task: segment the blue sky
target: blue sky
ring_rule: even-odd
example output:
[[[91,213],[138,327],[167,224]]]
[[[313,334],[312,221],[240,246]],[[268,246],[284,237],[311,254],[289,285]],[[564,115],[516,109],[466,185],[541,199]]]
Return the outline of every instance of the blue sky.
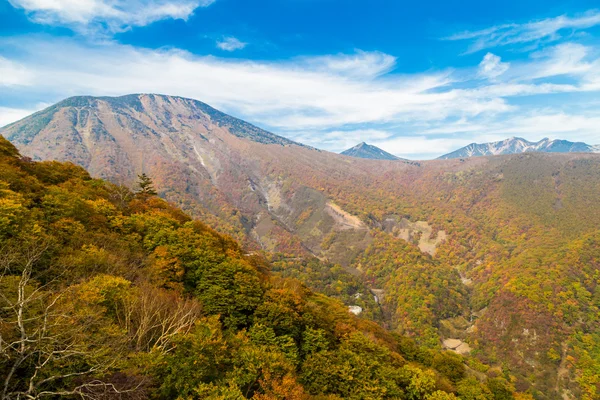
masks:
[[[600,145],[600,7],[596,1],[430,1],[406,2],[385,0],[85,0],[0,0],[0,125],[4,125],[71,95],[118,95],[143,92],[170,94],[194,98],[279,134],[327,150],[339,152],[364,140],[400,156],[415,159],[436,157],[468,143],[498,140],[517,135],[534,141],[549,136]]]

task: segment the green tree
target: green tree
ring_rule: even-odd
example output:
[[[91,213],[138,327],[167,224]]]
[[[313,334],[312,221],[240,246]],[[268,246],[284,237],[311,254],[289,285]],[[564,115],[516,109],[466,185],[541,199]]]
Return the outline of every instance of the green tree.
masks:
[[[202,385],[214,383],[223,378],[224,372],[231,369],[232,355],[233,349],[223,336],[221,326],[217,316],[200,320],[192,331],[184,335],[175,336],[174,340],[175,344],[173,351],[166,354],[159,354],[152,364],[153,374],[161,385],[158,390],[159,398],[170,399],[194,397],[194,392],[198,389],[204,396],[208,388]]]
[[[465,379],[458,383],[457,388],[457,393],[461,399],[468,400],[493,400],[494,396],[487,386],[484,385],[480,382],[474,377],[470,377]]]
[[[447,351],[436,354],[433,359],[432,367],[442,373],[455,383],[464,378],[465,374],[465,367],[461,356],[452,352]]]
[[[493,394],[495,400],[510,400],[514,399],[511,389],[508,382],[505,379],[498,377],[488,380],[488,386]]]
[[[457,400],[460,398],[456,397],[453,393],[448,393],[438,390],[426,396],[426,400]]]
[[[145,173],[140,174],[142,175],[138,175],[138,183],[139,189],[136,193],[143,195],[152,196],[157,195],[152,179]]]

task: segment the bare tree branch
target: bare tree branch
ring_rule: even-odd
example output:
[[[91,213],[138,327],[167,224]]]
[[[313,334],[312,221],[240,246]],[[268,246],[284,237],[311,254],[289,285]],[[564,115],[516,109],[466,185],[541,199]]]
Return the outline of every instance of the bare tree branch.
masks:
[[[0,255],[0,285],[8,289],[0,291],[0,343],[0,367],[7,372],[0,384],[0,400],[25,399],[38,399],[51,396],[74,395],[87,399],[106,397],[110,393],[117,395],[123,391],[109,383],[105,383],[98,380],[63,391],[49,391],[47,387],[53,387],[55,382],[64,383],[75,377],[93,376],[104,373],[114,366],[114,359],[101,357],[99,352],[101,347],[81,340],[81,327],[73,323],[77,317],[75,306],[63,300],[64,293],[58,293],[50,290],[50,282],[40,286],[33,278],[34,266],[48,247],[43,243],[33,243],[22,247],[20,254],[12,249],[2,248],[8,253]],[[91,388],[104,388],[102,396],[97,395]],[[20,270],[19,276],[14,274]]]

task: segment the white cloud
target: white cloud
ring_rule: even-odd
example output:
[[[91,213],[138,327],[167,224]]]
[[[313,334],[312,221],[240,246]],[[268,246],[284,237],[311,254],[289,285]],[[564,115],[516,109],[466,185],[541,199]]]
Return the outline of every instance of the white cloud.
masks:
[[[440,120],[449,115],[471,115],[507,110],[507,105],[503,99],[474,98],[451,88],[452,79],[447,72],[404,76],[348,76],[344,68],[323,68],[323,58],[301,60],[301,67],[294,61],[277,63],[219,59],[211,56],[199,57],[180,50],[150,50],[109,43],[91,45],[69,40],[44,39],[37,37],[0,40],[0,46],[10,46],[12,51],[21,51],[20,60],[36,74],[32,83],[40,91],[53,94],[58,98],[74,94],[111,95],[140,92],[156,92],[192,97],[264,124],[279,128],[292,127],[305,130],[338,127],[345,124],[420,119],[424,118]],[[389,67],[389,57],[379,55],[372,57],[363,51],[352,60],[357,69],[376,71]],[[353,57],[339,55],[342,63]],[[336,64],[335,56],[330,56],[329,63]],[[381,61],[382,65],[378,66],[374,59]]]
[[[571,96],[565,103],[574,107],[582,93],[600,91],[600,60],[595,49],[567,43],[537,53],[528,59],[506,63],[493,54],[485,57],[481,64],[461,69],[412,74],[392,73],[397,59],[385,53],[357,51],[353,53],[299,58],[282,61],[255,61],[194,55],[178,49],[150,50],[108,42],[96,43],[82,42],[77,39],[59,39],[42,36],[0,38],[0,54],[10,54],[11,58],[0,59],[0,84],[25,85],[33,105],[39,101],[56,101],[72,95],[120,95],[130,93],[163,93],[198,99],[224,111],[296,140],[332,151],[341,151],[363,140],[403,157],[433,157],[474,141],[499,140],[507,136],[522,135],[529,139],[557,134],[566,139],[599,142],[598,135],[594,141],[592,125],[599,122],[592,107],[573,116],[556,104],[554,109],[542,99],[547,109],[537,110],[535,104],[528,104],[527,96]],[[10,98],[0,93],[2,104],[9,107]],[[6,74],[2,71],[28,71],[25,75]],[[569,80],[551,79],[566,74]],[[483,73],[490,79],[480,79]],[[9,114],[1,120],[8,122]]]
[[[535,79],[536,78],[565,75],[576,75],[585,73],[591,69],[592,65],[584,61],[588,53],[588,48],[582,45],[573,43],[563,43],[541,53],[541,56],[547,56],[546,61],[540,64],[534,74]],[[540,57],[540,54],[535,55]]]
[[[467,139],[461,138],[432,138],[426,135],[414,136],[416,135],[401,136],[394,132],[395,129],[360,129],[356,130],[340,131],[338,130],[316,134],[308,132],[299,134],[294,136],[294,140],[321,148],[336,152],[340,152],[352,147],[362,142],[377,146],[385,151],[401,157],[410,158],[434,158],[440,155],[445,154],[465,145],[470,143]]]
[[[568,92],[574,92],[592,89],[584,87],[584,81],[589,81],[598,71],[596,63],[600,61],[596,50],[579,44],[566,42],[531,54],[529,59],[507,63],[501,62],[500,58],[488,52],[479,65],[478,73],[479,77],[488,77],[491,81],[488,86],[479,86],[476,90],[499,96],[506,96],[540,94]],[[570,83],[555,83],[549,78],[560,77],[572,77]],[[548,77],[548,81],[542,80]]]
[[[600,113],[594,110],[586,113],[570,114],[558,109],[534,109],[523,113],[507,116],[501,120],[488,118],[484,118],[478,121],[472,121],[462,120],[435,127],[424,132],[428,135],[443,135],[456,134],[468,141],[485,142],[496,141],[515,136],[522,136],[529,140],[539,140],[546,137],[553,139],[569,139],[575,141],[585,141],[589,144],[600,143]]]
[[[446,154],[463,146],[469,144],[468,140],[461,138],[430,138],[426,136],[401,136],[380,141],[375,141],[372,143],[386,151],[403,158],[434,158],[443,154]]]
[[[163,19],[180,19],[187,20],[193,13],[196,8],[210,5],[215,0],[8,0],[14,7],[24,9],[32,20],[38,23],[53,25],[61,25],[71,27],[79,31],[90,33],[100,31],[116,32],[125,30],[131,27],[144,26]]]
[[[396,61],[396,57],[378,51],[368,52],[358,50],[353,54],[344,54],[320,56],[316,57],[300,58],[300,65],[306,64],[309,68],[325,72],[332,72],[343,75],[350,76],[375,77],[389,72],[395,67]]]
[[[247,43],[243,42],[238,39],[234,37],[226,37],[216,42],[216,46],[220,49],[226,51],[232,52],[233,51],[242,49],[246,47]]]
[[[486,118],[474,121],[462,120],[437,126],[431,129],[423,131],[424,135],[420,136],[395,136],[385,140],[376,140],[372,143],[396,155],[408,158],[434,158],[450,152],[474,142],[479,143],[495,142],[514,136],[523,137],[528,140],[538,141],[544,138],[557,139],[565,139],[573,141],[582,141],[590,145],[600,144],[600,114],[595,111],[591,113],[569,114],[559,110],[543,109],[535,109],[525,113],[508,116],[502,119]],[[436,137],[431,135],[444,135],[444,137]]]
[[[376,129],[356,129],[354,130],[337,130],[325,132],[295,132],[292,136],[294,140],[313,146],[321,148],[325,148],[331,151],[339,152],[354,146],[359,143],[364,142],[374,143],[374,141],[387,139],[394,135],[391,131]]]
[[[563,112],[554,112],[542,111],[540,112],[515,116],[511,118],[501,126],[497,124],[488,128],[487,133],[502,133],[510,136],[516,134],[525,135],[536,140],[546,137],[555,138],[563,138],[575,133],[580,141],[587,140],[592,144],[600,143],[600,115],[596,114],[588,115],[567,114]]]
[[[561,16],[520,24],[513,23],[499,25],[476,31],[468,31],[456,34],[445,38],[447,40],[467,40],[472,42],[468,52],[474,52],[489,48],[509,45],[522,44],[543,41],[556,41],[563,37],[561,33],[566,30],[571,32],[587,29],[600,24],[600,11],[590,11],[586,13],[575,17]]]
[[[497,77],[505,73],[509,68],[509,63],[502,62],[500,57],[491,53],[487,53],[479,65],[479,75],[486,78],[492,79]]]
[[[31,109],[21,109],[4,107],[0,107],[0,128],[11,123],[19,120],[39,110],[41,108]]]
[[[0,86],[26,85],[30,84],[33,78],[32,72],[26,67],[16,62],[7,59],[0,56]]]

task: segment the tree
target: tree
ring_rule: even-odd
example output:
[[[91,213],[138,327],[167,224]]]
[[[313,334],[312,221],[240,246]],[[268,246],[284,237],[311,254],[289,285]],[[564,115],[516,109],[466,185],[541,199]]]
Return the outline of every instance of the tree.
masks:
[[[453,394],[454,393],[449,393],[438,390],[426,396],[426,400],[457,400],[460,399]]]
[[[142,175],[138,175],[138,185],[140,189],[136,192],[139,194],[149,196],[153,196],[157,195],[157,193],[154,187],[152,179],[145,173],[140,174]]]
[[[175,293],[146,284],[144,284],[136,290],[129,290],[129,296],[125,296],[122,307],[125,314],[123,320],[129,332],[130,340],[137,351],[153,351],[167,352],[173,347],[172,341],[175,336],[188,333],[192,330],[196,321],[200,315],[200,305],[194,299],[186,299]]]
[[[493,400],[494,396],[488,387],[480,382],[476,377],[470,377],[465,379],[458,383],[457,388],[457,393],[460,398],[464,400]]]
[[[408,385],[406,388],[406,392],[408,399],[415,400],[421,399],[434,392],[436,387],[435,373],[430,370],[422,370],[421,368],[411,365],[406,365],[403,369],[408,379]]]
[[[462,357],[455,353],[448,351],[438,353],[434,356],[432,366],[434,368],[446,376],[455,383],[459,381],[464,378],[465,374],[465,368]]]
[[[219,384],[218,380],[222,378],[225,372],[231,369],[232,359],[235,348],[224,338],[222,328],[217,316],[200,319],[191,331],[174,337],[175,345],[170,353],[153,353],[157,356],[150,367],[156,381],[161,383],[157,393],[159,398],[166,399],[181,399],[204,398],[218,390],[214,386],[209,388],[205,385]],[[192,395],[199,390],[198,397]]]
[[[513,400],[514,398],[513,394],[508,382],[504,379],[499,377],[488,379],[488,386],[493,394],[495,400]]]
[[[0,377],[0,400],[25,399],[37,399],[61,396],[75,396],[88,399],[99,399],[109,395],[133,394],[139,387],[123,388],[119,385],[99,378],[106,375],[116,363],[118,340],[118,332],[103,319],[101,309],[86,306],[85,293],[53,290],[50,283],[41,286],[33,276],[36,264],[46,251],[46,243],[35,242],[30,244],[25,244],[18,250],[2,248],[0,262]],[[117,332],[110,337],[109,332]]]
[[[122,184],[114,185],[116,184],[106,183],[106,189],[109,194],[109,200],[115,204],[121,209],[126,208],[129,203],[133,198],[133,194],[131,190],[126,186]]]

